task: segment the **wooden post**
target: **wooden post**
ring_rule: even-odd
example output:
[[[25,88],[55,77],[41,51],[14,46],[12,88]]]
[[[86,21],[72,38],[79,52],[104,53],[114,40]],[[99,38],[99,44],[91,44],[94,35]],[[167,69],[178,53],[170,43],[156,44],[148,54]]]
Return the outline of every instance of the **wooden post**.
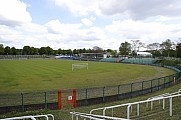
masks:
[[[73,107],[76,108],[76,89],[74,87],[73,92]]]

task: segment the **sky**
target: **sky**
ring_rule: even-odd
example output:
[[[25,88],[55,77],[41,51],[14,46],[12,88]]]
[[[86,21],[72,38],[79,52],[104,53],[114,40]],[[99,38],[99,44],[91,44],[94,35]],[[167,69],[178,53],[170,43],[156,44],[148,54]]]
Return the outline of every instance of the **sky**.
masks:
[[[32,47],[32,46],[37,48],[49,46],[54,49],[75,49],[92,48],[96,46],[107,49],[119,50],[120,44],[126,41],[131,43],[131,40],[139,40],[145,44],[156,43],[154,42],[161,43],[167,39],[171,39],[171,41],[176,42],[181,38],[181,0],[0,0],[0,44],[6,46],[15,47],[20,49],[27,45]]]

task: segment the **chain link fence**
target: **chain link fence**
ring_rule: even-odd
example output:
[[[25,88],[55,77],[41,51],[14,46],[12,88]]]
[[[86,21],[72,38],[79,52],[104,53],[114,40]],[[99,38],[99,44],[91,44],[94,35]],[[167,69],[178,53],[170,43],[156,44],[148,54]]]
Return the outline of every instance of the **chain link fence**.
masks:
[[[105,102],[115,101],[116,100],[120,100],[137,96],[142,95],[156,91],[171,86],[180,82],[181,80],[181,72],[177,73],[172,75],[159,78],[146,81],[138,82],[122,85],[113,86],[99,87],[94,88],[78,89],[77,92],[77,106],[81,106],[88,105],[97,104]]]

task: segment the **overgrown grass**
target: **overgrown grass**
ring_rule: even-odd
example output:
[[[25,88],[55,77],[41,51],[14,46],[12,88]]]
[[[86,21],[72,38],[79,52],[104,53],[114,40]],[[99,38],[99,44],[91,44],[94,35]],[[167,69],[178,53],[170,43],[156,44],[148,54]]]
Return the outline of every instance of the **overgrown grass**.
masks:
[[[84,61],[59,60],[12,60],[14,61],[8,60],[0,61],[0,93],[25,92],[29,91],[48,90],[52,90],[70,88],[81,88],[97,86],[102,86],[115,85],[128,83],[145,80],[168,75],[176,73],[171,70],[159,67],[147,66],[143,65],[123,64],[109,63],[93,62],[89,62],[89,70],[83,69],[78,69],[72,72],[71,65],[74,63],[79,63]]]

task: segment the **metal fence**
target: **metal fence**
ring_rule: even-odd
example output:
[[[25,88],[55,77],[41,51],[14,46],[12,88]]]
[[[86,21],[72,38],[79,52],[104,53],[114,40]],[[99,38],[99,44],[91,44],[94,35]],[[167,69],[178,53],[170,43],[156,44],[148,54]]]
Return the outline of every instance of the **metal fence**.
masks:
[[[5,94],[0,94],[0,114],[15,111],[26,111],[30,110],[47,109],[57,109],[57,91],[50,91],[46,92],[35,92],[23,93]]]
[[[76,105],[77,107],[89,105],[102,103],[105,102],[110,102],[118,100],[120,100],[150,93],[170,86],[179,83],[181,80],[181,72],[177,72],[176,74],[171,75],[155,79],[144,81],[126,84],[113,86],[97,87],[91,88],[77,89],[76,92]],[[58,95],[57,90],[53,90],[55,91],[49,91],[43,92],[45,91],[34,92],[24,93],[4,94],[0,94],[0,114],[15,111],[25,111],[29,110],[48,109],[58,109]]]
[[[54,58],[54,56],[42,55],[0,55],[0,60],[21,60],[34,59],[43,59],[50,58]]]
[[[93,88],[78,89],[77,92],[77,106],[82,106],[87,105],[98,104],[100,103],[114,101],[129,98],[137,96],[142,95],[156,91],[170,86],[179,83],[181,80],[181,72],[177,73],[172,75],[159,78],[146,81],[137,82],[128,84],[114,86],[110,86]]]

